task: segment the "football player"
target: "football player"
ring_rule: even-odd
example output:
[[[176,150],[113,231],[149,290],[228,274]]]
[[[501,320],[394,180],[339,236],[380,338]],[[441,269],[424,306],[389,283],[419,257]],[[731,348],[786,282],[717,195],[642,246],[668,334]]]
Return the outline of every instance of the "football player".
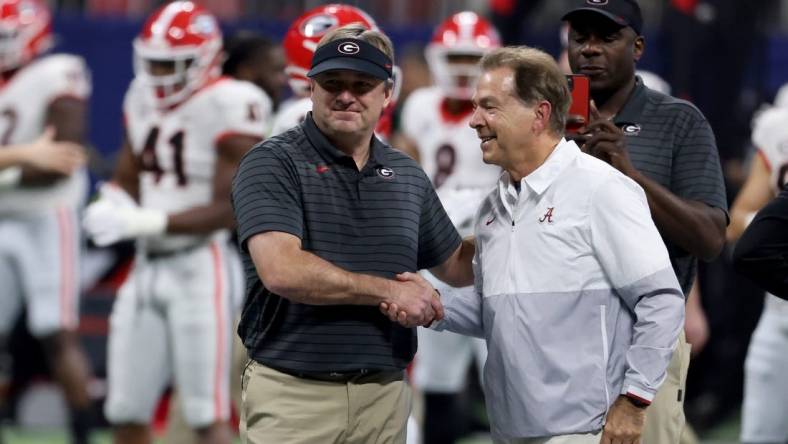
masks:
[[[742,419],[741,442],[746,444],[761,443],[785,443],[788,439],[788,422],[785,415],[788,410],[788,385],[782,375],[788,364],[788,302],[767,293],[761,318],[751,338],[745,363],[745,381]],[[775,102],[776,106],[764,111],[755,118],[751,139],[758,152],[753,159],[748,178],[733,203],[726,235],[728,242],[734,242],[739,238],[759,210],[772,200],[785,184],[788,177],[788,129],[785,124],[788,112],[784,99],[788,87],[783,87]]]
[[[225,43],[225,52],[226,56],[222,68],[224,75],[254,83],[269,96],[272,102],[272,107],[275,112],[281,101],[283,91],[287,83],[287,77],[285,71],[286,62],[282,46],[264,37],[248,31],[244,31],[231,36]]]
[[[287,85],[287,78],[284,72],[285,62],[282,48],[266,38],[249,31],[242,31],[224,40],[224,61],[221,69],[224,75],[253,83],[265,93],[271,100],[273,110],[275,110],[280,99],[281,90]],[[169,444],[184,444],[194,442],[195,435],[183,418],[179,397],[176,391],[170,399],[166,433],[162,439]],[[245,282],[241,257],[236,247],[237,240],[234,235],[230,240],[231,246],[226,253],[232,286],[236,290],[232,296],[235,320],[233,331],[236,329],[244,296]],[[235,407],[237,412],[241,412],[241,373],[248,357],[241,339],[237,334],[233,334],[233,345],[230,380],[231,405]],[[261,123],[267,134],[270,130],[272,120],[271,116],[262,116]]]
[[[80,239],[77,213],[86,193],[86,174],[82,168],[72,168],[84,161],[81,146],[85,138],[87,103],[91,89],[90,77],[84,61],[76,56],[64,54],[43,55],[52,46],[51,17],[46,5],[41,0],[0,0],[0,146],[28,150],[28,155],[38,157],[38,162],[27,162],[0,170],[0,277],[4,290],[0,298],[0,406],[2,402],[2,380],[11,362],[5,354],[7,337],[24,304],[27,309],[27,324],[30,332],[42,342],[53,376],[62,387],[71,412],[72,442],[86,443],[90,419],[90,399],[87,389],[90,374],[87,360],[79,345],[76,330],[78,324],[79,266]],[[43,145],[51,145],[54,140],[66,143],[48,148],[63,148],[57,156],[66,156],[60,168],[42,168],[49,155]]]
[[[304,13],[290,25],[286,33],[283,43],[287,65],[285,71],[288,76],[288,82],[296,98],[285,103],[274,119],[271,135],[277,135],[299,124],[312,108],[309,86],[309,80],[306,75],[310,68],[312,57],[319,41],[327,32],[337,27],[353,23],[359,23],[369,29],[379,29],[373,18],[360,9],[353,6],[341,4],[330,4],[317,7]],[[387,140],[391,131],[391,119],[401,84],[401,74],[395,65],[394,70],[394,92],[391,102],[386,108],[376,128],[376,135]]]
[[[135,76],[124,101],[126,137],[112,181],[100,187],[99,198],[88,207],[83,226],[97,245],[107,245],[126,239],[136,239],[138,251],[131,274],[121,288],[111,314],[108,359],[109,391],[104,413],[113,425],[116,444],[150,442],[150,422],[161,393],[173,377],[184,417],[202,443],[229,443],[229,369],[233,319],[230,263],[227,259],[229,229],[234,225],[229,193],[233,175],[242,156],[263,137],[264,119],[270,114],[271,102],[254,84],[220,76],[222,35],[215,16],[191,1],[173,1],[151,14],[134,43]]]

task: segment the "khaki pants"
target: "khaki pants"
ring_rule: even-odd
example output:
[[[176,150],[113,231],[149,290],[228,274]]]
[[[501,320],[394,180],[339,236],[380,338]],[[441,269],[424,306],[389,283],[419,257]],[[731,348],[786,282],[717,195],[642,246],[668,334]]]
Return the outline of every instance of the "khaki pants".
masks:
[[[682,330],[668,368],[666,378],[646,412],[646,419],[641,441],[642,444],[668,444],[679,443],[685,426],[685,419],[683,404],[686,393],[686,379],[689,365],[691,345],[686,342],[684,331]]]
[[[600,444],[601,432],[598,433],[578,434],[566,435],[543,438],[525,438],[501,441],[496,441],[496,444]]]
[[[410,389],[404,379],[404,372],[392,372],[358,377],[346,383],[319,381],[301,378],[280,372],[250,360],[244,370],[242,386],[242,405],[241,442],[245,444],[286,444],[339,443],[356,444],[391,443],[404,444],[406,437],[406,425],[411,405]]]

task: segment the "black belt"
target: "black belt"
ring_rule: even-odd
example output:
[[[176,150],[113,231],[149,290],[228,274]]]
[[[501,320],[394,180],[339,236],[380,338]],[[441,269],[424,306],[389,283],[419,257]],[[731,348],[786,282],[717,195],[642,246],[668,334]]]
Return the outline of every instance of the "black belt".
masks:
[[[170,258],[182,254],[189,253],[202,247],[209,244],[204,242],[195,244],[179,249],[174,250],[156,251],[145,251],[145,257],[149,260],[157,260]]]
[[[272,367],[275,370],[298,378],[325,382],[346,383],[363,376],[372,376],[384,373],[384,371],[378,370],[363,369],[344,372],[323,372],[301,371]]]

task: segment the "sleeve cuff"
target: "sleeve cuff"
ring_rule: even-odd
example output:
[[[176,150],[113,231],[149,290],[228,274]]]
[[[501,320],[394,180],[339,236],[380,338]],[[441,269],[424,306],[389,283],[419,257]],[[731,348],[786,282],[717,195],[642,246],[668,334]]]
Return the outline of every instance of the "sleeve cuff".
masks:
[[[445,324],[444,319],[437,321],[432,322],[429,326],[425,327],[427,328],[434,331],[443,331],[445,328]]]
[[[434,331],[444,331],[448,326],[448,319],[450,315],[450,308],[447,303],[453,297],[450,291],[441,292],[436,289],[434,290],[438,292],[442,304],[444,308],[444,316],[441,320],[432,322],[427,328]]]
[[[634,399],[644,404],[649,405],[653,400],[656,394],[631,384],[625,384],[622,393],[626,396]]]

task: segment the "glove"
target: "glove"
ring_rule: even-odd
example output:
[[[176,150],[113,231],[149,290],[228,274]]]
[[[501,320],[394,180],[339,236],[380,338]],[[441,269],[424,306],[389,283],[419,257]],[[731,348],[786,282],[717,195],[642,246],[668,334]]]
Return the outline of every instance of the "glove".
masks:
[[[8,190],[16,188],[21,181],[22,177],[22,168],[17,166],[13,166],[0,170],[0,191],[8,189]]]
[[[137,207],[138,205],[134,198],[130,195],[120,186],[113,182],[102,182],[98,189],[99,195],[99,200],[106,200],[120,206],[131,207]]]
[[[130,196],[118,188],[124,194],[118,194],[115,189],[105,196],[100,190],[100,198],[88,206],[83,221],[83,227],[97,246],[107,246],[123,240],[157,235],[165,232],[167,225],[167,214],[161,211],[139,207]]]

